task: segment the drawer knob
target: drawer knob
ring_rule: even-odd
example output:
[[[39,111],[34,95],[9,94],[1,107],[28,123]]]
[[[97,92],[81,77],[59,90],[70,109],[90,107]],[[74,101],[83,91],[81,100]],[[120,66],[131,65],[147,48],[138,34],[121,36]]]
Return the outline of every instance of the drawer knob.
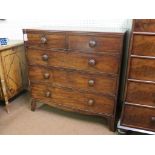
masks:
[[[89,99],[88,101],[88,105],[91,106],[96,102],[92,99]]]
[[[155,117],[151,117],[151,121],[155,122]]]
[[[49,79],[50,75],[49,73],[44,73],[44,79]]]
[[[51,92],[49,91],[48,90],[45,94],[45,97],[50,97],[51,96]]]
[[[95,66],[96,65],[96,61],[94,59],[90,59],[88,62],[89,65],[91,66]]]
[[[89,46],[92,48],[96,46],[96,41],[92,40],[89,41]]]
[[[47,61],[48,59],[48,55],[44,54],[42,57],[43,61]]]
[[[48,41],[47,40],[46,37],[41,37],[41,43],[44,44]]]
[[[94,80],[89,80],[88,82],[89,86],[94,86],[95,82]]]

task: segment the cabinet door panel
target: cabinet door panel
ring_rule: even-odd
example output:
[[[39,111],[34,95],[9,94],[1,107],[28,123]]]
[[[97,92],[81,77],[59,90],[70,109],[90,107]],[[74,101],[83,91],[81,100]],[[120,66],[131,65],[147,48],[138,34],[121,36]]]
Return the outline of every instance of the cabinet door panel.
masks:
[[[23,77],[27,78],[26,77],[24,73],[25,73],[25,67],[22,66],[25,66],[25,62],[24,49],[23,47],[16,47],[14,48],[13,48],[4,52],[1,54],[2,58],[2,62],[3,66],[4,74],[6,85],[6,87],[9,98],[14,96],[15,95],[20,91],[23,89],[24,85],[25,82],[26,84],[26,80],[23,79]]]

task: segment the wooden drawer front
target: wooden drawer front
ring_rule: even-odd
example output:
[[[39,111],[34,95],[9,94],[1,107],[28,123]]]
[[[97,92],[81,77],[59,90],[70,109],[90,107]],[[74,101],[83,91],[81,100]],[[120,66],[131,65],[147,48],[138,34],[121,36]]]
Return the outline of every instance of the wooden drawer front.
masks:
[[[151,81],[155,81],[155,59],[136,58],[132,58],[131,60],[130,69],[129,78],[132,79],[144,80]]]
[[[69,35],[69,49],[85,50],[89,51],[106,52],[113,52],[120,53],[120,52],[122,49],[122,42],[123,37],[113,36],[92,36],[76,35]]]
[[[135,21],[134,30],[132,31],[143,32],[155,32],[155,19],[136,19]]]
[[[155,106],[155,84],[143,83],[137,82],[133,82],[129,81],[128,84],[127,92],[126,101],[131,103],[135,103],[145,105]]]
[[[134,35],[133,37],[133,41],[132,54],[146,56],[155,56],[155,36],[147,35]]]
[[[75,91],[71,89],[63,88],[52,87],[40,84],[41,85],[35,84],[33,84],[31,85],[32,97],[39,100],[44,101],[50,105],[55,104],[62,106],[73,108],[90,112],[94,113],[107,114],[111,114],[113,113],[114,101],[115,100],[110,97],[108,97],[97,95],[92,94],[94,93],[87,93]]]
[[[90,54],[75,52],[64,52],[58,51],[60,52],[54,51],[41,51],[32,49],[30,50],[29,48],[28,52],[28,56],[29,64],[43,65],[54,66],[69,68],[73,68],[74,69],[90,71],[95,72],[101,72],[112,73],[117,74],[118,72],[119,58],[114,56],[108,55],[102,55]],[[43,60],[43,56],[46,55],[47,58],[48,56],[48,60]]]
[[[50,48],[48,49],[53,48],[64,49],[65,47],[65,33],[49,33],[51,34],[47,33],[49,34],[39,33],[27,33],[28,42],[27,40],[26,45],[31,46],[37,46],[43,48]]]
[[[123,118],[121,124],[126,126],[139,128],[142,129],[146,129],[155,131],[155,109],[151,108],[147,108],[138,106],[129,105],[125,105],[124,109]]]
[[[55,68],[49,69],[42,67],[31,66],[30,68],[29,66],[29,72],[30,80],[35,81],[40,81],[47,82],[52,84],[61,85],[67,87],[82,89],[100,92],[102,93],[115,94],[116,92],[116,79],[112,78],[107,78],[109,77],[99,75],[89,74],[78,72],[68,70],[58,69],[53,69]]]

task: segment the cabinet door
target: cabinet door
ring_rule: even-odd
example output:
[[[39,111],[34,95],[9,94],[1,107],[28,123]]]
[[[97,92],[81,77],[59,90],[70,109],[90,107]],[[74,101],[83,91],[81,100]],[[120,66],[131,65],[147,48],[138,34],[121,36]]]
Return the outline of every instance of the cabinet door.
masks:
[[[21,91],[22,90],[23,90],[26,85],[27,81],[26,69],[25,58],[24,47],[22,46],[18,46],[20,47],[15,47],[11,49],[5,51],[1,53],[3,69],[5,79],[6,87],[9,99],[10,98],[12,97]]]

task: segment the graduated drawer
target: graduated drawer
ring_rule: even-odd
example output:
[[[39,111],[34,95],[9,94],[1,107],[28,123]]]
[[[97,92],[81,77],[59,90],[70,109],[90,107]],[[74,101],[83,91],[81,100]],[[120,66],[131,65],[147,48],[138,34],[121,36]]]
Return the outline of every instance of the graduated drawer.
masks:
[[[130,67],[129,78],[132,79],[144,80],[151,81],[155,81],[155,59],[149,58],[151,59],[143,58],[139,58],[133,57],[132,59],[131,57]]]
[[[148,35],[134,34],[133,37],[132,53],[132,54],[136,55],[149,56],[155,56],[155,35]]]
[[[32,96],[33,98],[44,102],[49,104],[50,105],[55,104],[61,107],[62,106],[67,107],[73,109],[86,111],[91,113],[102,114],[111,114],[113,113],[114,103],[114,99],[108,96],[98,95],[91,93],[82,92],[67,88],[63,88],[53,87],[41,84],[31,84],[31,90]]]
[[[68,38],[68,41],[69,49],[80,50],[92,51],[103,52],[109,52],[120,53],[120,52],[122,49],[123,39],[123,35],[106,35],[100,36],[92,35],[72,34],[72,35],[70,34]]]
[[[122,119],[121,124],[122,125],[135,128],[144,129],[148,130],[155,131],[155,109],[151,108],[143,107],[139,106],[135,106],[126,104],[123,106],[125,106],[124,108],[123,115]]]
[[[68,68],[76,69],[80,70],[84,70],[94,72],[101,72],[117,74],[118,72],[119,65],[119,61],[120,61],[118,56],[109,55],[105,54],[106,55],[98,54],[91,54],[78,52],[74,52],[56,51],[50,51],[42,50],[28,49],[28,52],[27,52],[29,64],[34,65],[44,65],[61,67]]]
[[[134,103],[144,105],[155,106],[155,84],[149,83],[138,82],[128,81],[127,90],[126,101],[130,103]]]
[[[35,31],[33,32],[28,32],[27,34],[27,38],[26,45],[29,46],[35,46],[43,48],[52,49],[50,48],[63,49],[65,48],[66,41],[65,43],[65,33],[55,32],[55,33],[53,32],[49,33],[51,32],[46,33],[46,31],[44,32],[45,31],[37,32],[39,31]]]
[[[155,32],[155,19],[136,19],[135,22],[133,31],[142,32]]]
[[[106,76],[95,74],[90,74],[82,72],[69,70],[60,69],[52,68],[40,67],[34,66],[30,66],[29,69],[29,76],[31,81],[40,81],[62,86],[67,87],[82,89],[86,90],[95,91],[103,93],[106,93],[114,95],[116,92],[116,86],[117,78],[114,78]]]

